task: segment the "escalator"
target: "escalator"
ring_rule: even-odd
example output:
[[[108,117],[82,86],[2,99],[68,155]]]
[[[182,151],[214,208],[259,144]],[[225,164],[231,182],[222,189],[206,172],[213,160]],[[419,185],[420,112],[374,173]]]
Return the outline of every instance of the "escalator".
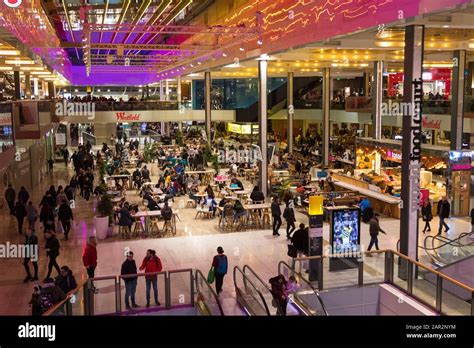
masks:
[[[235,265],[233,275],[237,301],[239,304],[249,316],[274,316],[279,315],[282,311],[279,302],[274,300],[272,293],[271,294],[269,283],[262,280],[250,266],[246,265],[242,268]],[[300,284],[299,289],[289,296],[289,301],[286,310],[286,315],[291,316],[300,316],[327,315],[319,295],[307,281],[300,281],[301,277],[297,277]],[[317,307],[323,308],[321,311],[313,309]],[[284,267],[290,268],[286,263]],[[298,273],[293,271],[293,275]],[[278,268],[281,268],[281,262]]]
[[[474,232],[467,232],[465,233],[461,233],[456,239],[451,239],[442,235],[428,235],[425,239],[422,247],[432,263],[439,267],[443,267],[445,266],[466,258],[474,254]]]

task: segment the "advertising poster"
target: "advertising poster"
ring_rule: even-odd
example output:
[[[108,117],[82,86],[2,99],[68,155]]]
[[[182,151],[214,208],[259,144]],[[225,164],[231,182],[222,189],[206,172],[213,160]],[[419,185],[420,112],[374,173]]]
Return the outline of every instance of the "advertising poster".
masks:
[[[330,271],[334,271],[358,267],[357,266],[357,260],[360,254],[360,209],[356,208],[347,208],[345,209],[333,210],[331,215],[330,238],[330,242],[332,249],[332,253],[329,267]]]

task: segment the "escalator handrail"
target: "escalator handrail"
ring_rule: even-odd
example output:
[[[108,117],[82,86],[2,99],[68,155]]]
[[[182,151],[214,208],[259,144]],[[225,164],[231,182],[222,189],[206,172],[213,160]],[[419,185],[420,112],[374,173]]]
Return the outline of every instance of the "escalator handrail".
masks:
[[[219,299],[215,291],[214,290],[207,281],[207,279],[204,275],[201,270],[197,269],[196,270],[195,274],[196,274],[195,280],[196,284],[196,288],[199,295],[200,289],[200,287],[198,281],[198,276],[205,280],[204,281],[204,282],[207,286],[215,300],[218,306],[220,314],[224,317],[224,313]]]
[[[426,254],[429,256],[432,262],[436,261],[441,264],[445,264],[445,260],[441,257],[437,250],[447,245],[455,246],[460,248],[474,244],[473,242],[466,244],[462,244],[460,241],[461,239],[474,233],[474,232],[462,232],[456,239],[451,239],[441,235],[429,235],[424,238],[423,246],[419,246],[424,249]],[[436,246],[434,244],[437,239],[440,243],[440,245]],[[431,241],[431,247],[427,244]],[[433,251],[434,253],[432,254],[428,251]]]
[[[261,300],[263,302],[265,311],[269,317],[271,315],[268,306],[264,297],[260,290],[256,287],[254,283],[250,280],[244,272],[239,266],[235,266],[233,271],[233,275],[234,285],[235,289],[240,291],[240,289],[237,284],[236,279],[236,271],[239,271],[242,275],[246,282],[250,283],[252,286],[257,292],[258,293]]]
[[[307,279],[303,277],[301,273],[295,270],[284,261],[280,261],[278,265],[278,274],[282,274],[281,270],[281,266],[283,265],[298,275],[300,279],[301,279],[312,289],[318,300],[324,312],[325,316],[328,316],[328,313],[323,302],[321,297],[319,293]]]

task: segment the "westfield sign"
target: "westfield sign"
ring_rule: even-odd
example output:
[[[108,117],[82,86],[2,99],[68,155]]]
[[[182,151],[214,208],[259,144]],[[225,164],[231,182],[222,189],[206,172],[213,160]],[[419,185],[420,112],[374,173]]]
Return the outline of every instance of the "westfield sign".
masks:
[[[425,115],[422,120],[422,124],[424,128],[436,129],[440,129],[441,125],[441,120],[428,120],[428,119]]]
[[[119,121],[139,121],[140,119],[140,114],[127,114],[127,116],[125,112],[117,112],[116,115],[116,120]]]

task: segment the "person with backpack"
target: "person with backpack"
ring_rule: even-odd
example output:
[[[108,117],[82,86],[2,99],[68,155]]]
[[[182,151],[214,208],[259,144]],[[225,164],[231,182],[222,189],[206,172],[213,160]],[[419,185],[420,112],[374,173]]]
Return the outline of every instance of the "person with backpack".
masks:
[[[97,251],[96,247],[97,243],[95,236],[90,236],[86,247],[83,254],[83,264],[87,271],[88,278],[94,278],[95,274],[95,269],[97,266]],[[93,292],[96,293],[97,291],[92,282],[92,284],[91,284]]]
[[[34,233],[35,229],[35,223],[38,217],[38,212],[36,208],[33,204],[32,201],[29,201],[27,206],[26,209],[26,213],[28,224],[28,228],[32,230]]]
[[[53,266],[59,275],[60,273],[60,268],[57,263],[56,259],[59,255],[60,244],[55,235],[51,230],[46,230],[45,233],[46,242],[45,249],[49,258],[48,268],[48,272],[45,280],[50,278]]]
[[[148,249],[145,257],[143,260],[139,270],[144,271],[144,273],[148,273],[161,272],[163,267],[160,258],[156,254],[156,250]],[[154,297],[155,303],[158,307],[161,305],[158,299],[157,276],[156,274],[154,275],[149,275],[145,276],[146,284],[146,301],[147,299],[146,307],[150,307],[150,291],[152,285],[153,287]]]
[[[273,233],[274,237],[275,235],[279,236],[279,229],[282,223],[281,216],[281,211],[279,202],[279,198],[274,198],[271,204],[271,211],[273,219]]]
[[[23,264],[26,272],[26,277],[24,280],[25,283],[29,281],[34,281],[38,280],[38,264],[37,259],[33,259],[30,254],[30,258],[25,256]],[[38,243],[38,239],[36,235],[34,235],[32,229],[28,228],[26,232],[25,247],[29,248],[30,252],[31,252],[33,248],[37,248]],[[30,270],[29,265],[29,264],[30,260],[33,265],[34,271],[34,275],[32,278]]]
[[[57,286],[52,278],[48,278],[44,280],[43,287],[40,289],[38,297],[39,307],[42,315],[43,314],[56,304],[65,299],[66,295],[62,289]],[[62,312],[62,308],[57,311]]]
[[[17,201],[14,208],[15,212],[15,216],[17,219],[18,224],[18,228],[19,234],[22,234],[23,231],[22,231],[24,220],[27,214],[25,206],[21,201]]]
[[[10,210],[10,215],[14,215],[14,200],[15,202],[16,193],[11,184],[8,184],[8,187],[5,192],[5,200],[6,200]]]
[[[125,302],[127,310],[131,309],[130,304],[130,297],[133,308],[140,307],[135,303],[135,298],[137,283],[137,276],[131,277],[123,278],[125,285]],[[121,267],[121,276],[137,274],[137,268],[135,260],[133,258],[134,254],[131,250],[126,255],[126,259],[123,263]]]
[[[168,202],[165,202],[163,207],[161,210],[161,214],[162,218],[166,221],[171,221],[173,216],[173,212],[171,206],[170,208]]]
[[[64,233],[65,239],[67,242],[68,238],[68,235],[71,228],[71,222],[73,219],[73,213],[66,199],[64,199],[61,204],[58,210],[58,218],[59,222],[62,226]]]
[[[223,249],[220,245],[217,249],[218,254],[214,256],[212,263],[212,267],[214,268],[214,272],[216,284],[215,283],[216,288],[216,292],[218,296],[220,292],[222,292],[223,281],[228,269],[228,261],[227,257],[224,253]]]
[[[277,314],[281,316],[286,316],[286,309],[288,301],[288,297],[286,288],[287,286],[287,282],[283,274],[279,274],[279,275],[270,279],[269,282],[271,286],[271,292],[275,301],[278,305],[276,306],[278,311]]]
[[[286,206],[285,210],[284,211],[283,216],[286,221],[287,224],[286,233],[288,241],[291,237],[291,234],[295,231],[296,227],[295,226],[295,222],[296,220],[294,210],[293,200],[290,200]]]
[[[77,283],[73,274],[72,270],[70,270],[68,266],[62,266],[61,269],[59,276],[56,278],[55,283],[65,294],[67,294],[71,291],[77,288]]]

